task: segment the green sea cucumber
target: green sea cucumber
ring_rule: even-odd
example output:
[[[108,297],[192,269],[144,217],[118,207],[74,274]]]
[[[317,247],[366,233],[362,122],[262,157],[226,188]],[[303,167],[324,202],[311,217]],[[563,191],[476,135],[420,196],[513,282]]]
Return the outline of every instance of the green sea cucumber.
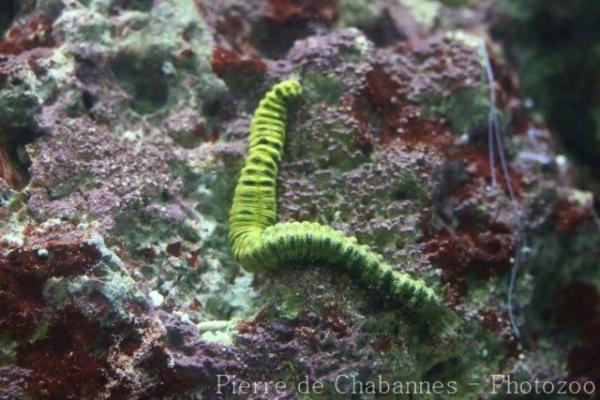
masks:
[[[331,227],[313,222],[277,223],[276,190],[276,180],[284,146],[288,103],[303,92],[300,83],[294,80],[286,80],[275,85],[261,101],[253,116],[250,131],[249,150],[236,187],[229,218],[229,238],[235,259],[248,271],[255,272],[277,268],[293,262],[316,261],[344,267],[354,279],[388,297],[394,302],[410,308],[425,308],[432,306],[439,308],[441,302],[437,294],[422,281],[399,272],[383,261],[383,257],[369,250],[368,246],[358,244],[356,238],[347,236]]]

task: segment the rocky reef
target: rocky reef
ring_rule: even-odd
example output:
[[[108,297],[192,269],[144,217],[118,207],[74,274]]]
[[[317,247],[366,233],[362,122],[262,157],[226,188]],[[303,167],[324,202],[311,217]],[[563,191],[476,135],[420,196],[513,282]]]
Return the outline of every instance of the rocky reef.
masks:
[[[244,399],[419,398],[504,399],[509,386],[500,384],[493,394],[493,374],[519,382],[564,382],[581,387],[577,397],[590,398],[600,390],[600,226],[594,194],[579,187],[578,171],[543,118],[533,112],[503,47],[488,36],[489,22],[498,5],[494,1],[380,0],[48,0],[6,1],[0,5],[0,399]],[[278,180],[279,221],[317,221],[356,237],[383,256],[389,264],[431,285],[457,317],[451,330],[438,331],[356,283],[333,265],[291,265],[273,273],[248,274],[231,257],[227,221],[234,189],[246,150],[251,115],[261,97],[273,84],[291,76],[303,83],[304,95],[290,110],[286,144]],[[490,148],[490,133],[497,129],[498,142]],[[498,143],[507,162],[503,170]]]

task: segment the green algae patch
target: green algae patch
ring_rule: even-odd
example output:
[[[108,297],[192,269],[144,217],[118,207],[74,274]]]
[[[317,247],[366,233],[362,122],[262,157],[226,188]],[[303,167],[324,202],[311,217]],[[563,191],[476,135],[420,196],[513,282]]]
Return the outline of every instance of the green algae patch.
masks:
[[[439,2],[434,0],[399,0],[400,4],[401,4],[409,10],[414,20],[428,29],[432,28],[441,6]]]
[[[45,339],[48,335],[49,324],[47,323],[43,323],[38,326],[35,329],[28,339],[29,344],[33,344],[37,342]]]
[[[0,332],[0,367],[11,364],[17,356],[18,343],[14,340],[5,332]]]
[[[346,27],[356,27],[367,26],[373,23],[380,15],[380,11],[375,3],[370,0],[343,0],[340,5],[339,10],[340,15],[338,21],[338,25]]]
[[[426,114],[436,117],[443,117],[448,123],[453,132],[457,134],[469,134],[477,127],[483,126],[487,124],[490,107],[487,93],[484,86],[461,89],[449,95],[441,97],[432,95],[423,96],[419,99]]]
[[[313,72],[305,75],[303,79],[303,85],[305,88],[305,98],[312,104],[317,104],[322,102],[333,105],[338,104],[344,90],[341,79],[338,77],[328,74]]]

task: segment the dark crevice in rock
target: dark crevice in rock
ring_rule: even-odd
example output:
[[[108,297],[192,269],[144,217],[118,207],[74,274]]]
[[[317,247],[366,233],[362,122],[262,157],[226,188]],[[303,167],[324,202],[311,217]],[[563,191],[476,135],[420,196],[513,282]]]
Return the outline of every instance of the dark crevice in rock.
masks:
[[[168,81],[166,76],[162,69],[163,63],[166,60],[159,54],[150,51],[142,57],[136,54],[124,52],[118,54],[111,64],[112,70],[121,86],[131,97],[131,108],[135,111],[141,114],[149,114],[157,111],[166,105],[168,101],[169,93]]]
[[[375,45],[377,47],[383,48],[394,44],[398,42],[407,40],[406,35],[399,31],[395,23],[387,10],[382,12],[381,16],[373,23],[367,26],[359,26],[358,28],[362,30],[365,34]]]
[[[600,199],[598,195],[594,195],[593,198],[593,207],[595,212],[597,216],[600,216]]]
[[[17,13],[18,9],[18,0],[5,0],[0,3],[0,36],[4,34],[12,24],[13,21]]]
[[[82,93],[82,101],[85,108],[88,113],[91,112],[91,111],[97,100],[93,93],[85,89]]]
[[[9,185],[15,189],[21,189],[29,183],[30,177],[28,169],[31,165],[31,161],[25,149],[26,145],[33,142],[39,135],[32,130],[28,129],[24,129],[20,133],[4,137],[0,137],[0,178],[4,179]]]
[[[291,48],[296,40],[303,39],[316,33],[317,29],[316,25],[305,19],[294,19],[281,24],[274,24],[266,22],[259,24],[253,33],[252,41],[261,54],[267,58],[274,59],[283,58]]]
[[[118,14],[122,10],[129,10],[145,12],[149,12],[153,8],[154,4],[154,0],[116,0],[111,4],[110,9],[111,14]]]
[[[313,35],[318,36],[326,34],[337,18],[338,0],[310,0],[306,1],[288,0],[268,0],[262,11],[262,16],[254,27],[251,37],[251,41],[258,51],[266,58],[277,59],[284,57],[291,48],[296,40],[302,39]]]

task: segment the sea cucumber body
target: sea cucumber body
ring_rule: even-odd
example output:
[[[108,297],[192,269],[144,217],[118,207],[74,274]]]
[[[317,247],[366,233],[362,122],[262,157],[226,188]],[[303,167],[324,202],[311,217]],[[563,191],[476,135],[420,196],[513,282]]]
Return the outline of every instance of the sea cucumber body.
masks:
[[[276,85],[263,99],[256,110],[252,121],[248,153],[235,192],[229,220],[229,236],[235,258],[245,269],[255,272],[268,269],[274,269],[295,262],[321,262],[344,267],[352,277],[367,286],[376,290],[400,304],[415,307],[439,304],[439,299],[433,290],[425,285],[424,281],[413,279],[409,275],[396,271],[382,260],[381,256],[369,250],[368,246],[358,244],[356,238],[347,236],[331,227],[313,222],[276,223],[276,179],[285,141],[285,132],[288,102],[301,94],[302,89],[298,81],[288,80]]]

